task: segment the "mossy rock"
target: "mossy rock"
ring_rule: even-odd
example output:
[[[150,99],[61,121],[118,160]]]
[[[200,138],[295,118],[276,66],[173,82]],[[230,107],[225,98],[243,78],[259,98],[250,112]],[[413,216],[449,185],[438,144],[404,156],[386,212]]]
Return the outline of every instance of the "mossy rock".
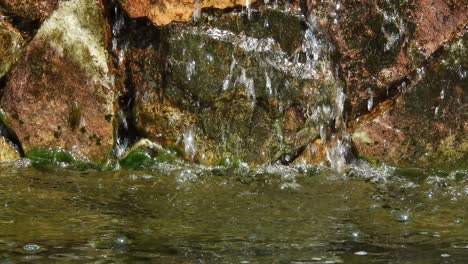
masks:
[[[143,139],[138,142],[130,149],[124,154],[122,159],[119,162],[120,166],[125,169],[134,170],[150,168],[159,164],[164,163],[174,164],[182,160],[183,154],[179,148],[173,147],[167,149],[163,148],[159,145],[152,142],[146,139]]]

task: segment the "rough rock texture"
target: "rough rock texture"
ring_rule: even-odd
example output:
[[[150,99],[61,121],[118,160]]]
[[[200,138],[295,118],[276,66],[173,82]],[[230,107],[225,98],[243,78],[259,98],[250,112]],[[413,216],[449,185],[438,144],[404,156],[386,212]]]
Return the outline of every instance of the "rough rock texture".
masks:
[[[0,0],[0,9],[3,9],[6,13],[14,15],[25,18],[31,20],[43,20],[49,16],[58,6],[59,0]]]
[[[444,51],[444,55],[426,69],[421,69],[420,75],[396,100],[387,102],[356,124],[353,129],[352,137],[356,149],[361,156],[369,160],[383,162],[396,166],[468,168],[468,81],[467,77],[468,65],[468,33]]]
[[[317,1],[307,0],[309,20],[313,23],[318,23],[328,30],[333,37],[341,57],[340,62],[341,74],[346,84],[346,92],[349,100],[351,118],[369,112],[377,103],[398,92],[398,86],[411,71],[425,63],[433,53],[460,32],[468,22],[468,4],[466,0],[417,0],[413,1],[399,0],[380,1],[372,0]]]
[[[256,0],[182,0],[184,1],[176,0],[163,0],[159,1],[149,0],[118,0],[131,17],[135,18],[140,17],[148,17],[155,25],[163,26],[175,21],[180,22],[186,22],[193,19],[191,18],[200,16],[200,10],[204,8],[214,8],[223,9],[238,6],[248,5]]]
[[[8,23],[4,19],[0,13],[0,79],[9,71],[11,67],[16,61],[20,52],[20,48],[22,43],[22,38],[21,34]]]
[[[26,154],[36,148],[62,148],[73,153],[76,158],[84,160],[88,158],[92,161],[100,163],[107,160],[114,142],[113,133],[114,99],[115,97],[106,48],[106,35],[107,29],[103,14],[102,3],[98,0],[73,0],[62,2],[57,10],[45,21],[28,47],[23,58],[18,62],[10,77],[1,100],[1,106],[6,113],[8,127],[15,132]]]
[[[266,7],[259,12],[252,12],[249,19],[247,14],[227,13],[218,17],[206,16],[201,18],[198,26],[178,25],[166,28],[160,34],[161,40],[142,47],[140,41],[121,44],[128,49],[124,57],[131,77],[128,81],[134,89],[134,112],[136,127],[141,135],[165,146],[178,146],[184,150],[186,158],[206,164],[215,164],[225,159],[239,159],[255,164],[262,164],[284,158],[285,163],[290,162],[304,146],[318,138],[321,130],[325,135],[330,124],[340,115],[343,106],[335,99],[341,91],[340,83],[335,80],[331,61],[332,51],[326,39],[314,28],[308,28],[300,11],[289,6]]]

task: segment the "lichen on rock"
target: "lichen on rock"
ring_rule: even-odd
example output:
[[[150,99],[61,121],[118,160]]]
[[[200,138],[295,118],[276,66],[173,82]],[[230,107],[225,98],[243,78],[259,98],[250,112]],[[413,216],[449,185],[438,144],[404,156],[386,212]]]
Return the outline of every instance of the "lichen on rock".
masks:
[[[17,61],[20,52],[23,39],[19,31],[15,29],[12,25],[10,25],[0,13],[0,79],[7,73],[8,73],[13,64]]]

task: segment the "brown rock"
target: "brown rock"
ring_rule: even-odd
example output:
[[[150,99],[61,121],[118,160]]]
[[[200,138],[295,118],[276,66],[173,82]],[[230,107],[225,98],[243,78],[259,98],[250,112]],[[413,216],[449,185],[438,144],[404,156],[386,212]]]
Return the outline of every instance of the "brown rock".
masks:
[[[307,1],[309,18],[312,22],[317,23],[329,31],[329,35],[333,38],[341,57],[340,62],[341,74],[346,83],[346,93],[348,97],[352,117],[367,113],[373,106],[397,93],[397,87],[410,72],[424,64],[428,57],[458,34],[468,22],[468,4],[466,0],[427,0],[405,1],[349,0],[341,1],[337,4],[332,1],[311,1]]]
[[[149,0],[118,0],[131,17],[135,18],[140,17],[148,17],[151,21],[157,25],[162,26],[166,25],[172,22],[185,22],[190,21],[192,17],[197,16],[197,12],[204,8],[212,8],[223,9],[238,6],[243,6],[250,2],[255,2],[255,0],[182,0],[184,1],[176,0],[163,0],[159,1]]]
[[[426,73],[421,73],[422,77],[408,88],[406,92],[393,101],[386,102],[380,106],[369,115],[362,118],[352,129],[352,138],[355,147],[360,156],[374,162],[383,162],[396,166],[459,168],[468,168],[468,117],[466,109],[468,102],[468,83],[466,77],[468,66],[467,48],[468,44],[468,33],[451,45],[440,59],[428,68]]]
[[[11,14],[25,18],[31,20],[43,20],[49,16],[58,6],[59,0],[0,0],[0,9],[4,9],[5,12]]]
[[[61,3],[59,8],[45,21],[28,47],[24,56],[12,72],[1,100],[1,107],[5,110],[9,128],[15,132],[26,154],[36,148],[62,148],[73,153],[77,159],[86,160],[102,163],[107,160],[114,143],[113,132],[114,100],[115,96],[108,66],[108,57],[105,47],[106,28],[101,4],[99,0],[72,0]]]

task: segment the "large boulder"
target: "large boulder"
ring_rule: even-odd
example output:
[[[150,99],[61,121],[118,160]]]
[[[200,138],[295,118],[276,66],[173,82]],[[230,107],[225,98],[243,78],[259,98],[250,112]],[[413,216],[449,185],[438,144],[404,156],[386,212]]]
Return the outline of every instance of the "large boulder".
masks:
[[[10,14],[31,20],[43,20],[49,16],[58,6],[59,0],[0,0],[0,9],[3,9],[6,13]]]
[[[19,54],[21,50],[20,48],[23,40],[21,35],[19,31],[15,29],[8,23],[4,19],[0,14],[0,79],[9,71],[11,67],[17,60]]]
[[[468,168],[468,81],[467,77],[468,67],[468,32],[460,39],[444,49],[440,58],[427,68],[421,68],[418,75],[411,85],[408,85],[401,95],[394,100],[388,101],[353,125],[352,132],[353,143],[360,156],[374,162],[383,162],[397,166],[460,168]]]
[[[284,162],[290,162],[303,148],[322,134],[326,134],[329,127],[341,114],[343,107],[338,95],[342,95],[341,83],[335,79],[334,66],[332,62],[333,50],[326,39],[317,28],[308,26],[303,15],[294,5],[265,5],[259,11],[253,10],[250,15],[236,12],[224,13],[218,16],[205,15],[195,24],[168,26],[154,36],[154,42],[129,41],[121,45],[126,48],[126,56],[121,60],[126,62],[130,76],[128,81],[134,94],[134,114],[136,127],[141,135],[165,146],[172,146],[184,150],[186,158],[206,164],[215,164],[225,159],[240,159],[253,164],[263,164],[284,158]]]
[[[15,132],[26,154],[37,148],[61,148],[74,154],[76,158],[101,163],[107,160],[114,144],[114,135],[113,120],[115,108],[115,94],[106,50],[108,29],[103,13],[101,0],[71,0],[61,2],[58,8],[42,25],[34,38],[29,45],[23,57],[12,71],[1,100],[1,106],[5,112],[9,129]]]
[[[430,61],[442,46],[456,37],[468,23],[468,3],[464,0],[417,0],[413,1],[401,0],[392,0],[384,1],[366,0],[322,1],[308,0],[308,19],[321,24],[333,38],[341,57],[340,62],[341,75],[346,84],[346,90],[350,109],[349,113],[351,118],[370,112],[375,105],[398,93],[401,84],[412,71]]]
[[[163,26],[175,21],[178,22],[186,22],[191,20],[195,15],[195,19],[200,16],[201,9],[206,8],[215,8],[220,9],[231,8],[236,6],[240,6],[249,5],[257,0],[186,0],[182,1],[178,0],[163,0],[159,1],[149,0],[119,0],[122,6],[132,18],[143,17],[148,17],[155,25]]]

